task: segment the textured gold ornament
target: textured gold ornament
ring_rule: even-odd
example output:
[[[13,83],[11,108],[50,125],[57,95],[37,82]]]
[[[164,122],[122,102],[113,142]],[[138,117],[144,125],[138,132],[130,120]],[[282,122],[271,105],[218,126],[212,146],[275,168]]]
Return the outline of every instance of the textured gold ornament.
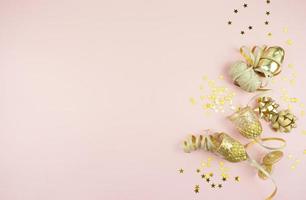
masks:
[[[197,136],[192,135],[185,141],[184,142],[184,151],[189,153],[190,152],[199,149],[203,149],[214,153],[231,162],[238,162],[246,160],[248,157],[244,147],[241,143],[228,135],[228,134],[222,132],[220,133],[216,133],[209,135],[205,137],[203,135]]]
[[[275,188],[273,192],[265,200],[271,200],[275,195],[277,191],[277,186],[270,174],[272,170],[272,165],[279,160],[280,154],[275,152],[267,154],[264,158],[264,163],[260,164],[255,160],[250,157],[247,153],[246,149],[255,142],[251,142],[245,145],[243,145],[238,141],[231,137],[226,133],[220,132],[221,133],[216,133],[205,135],[207,136],[201,135],[197,136],[193,135],[189,136],[183,143],[183,147],[185,152],[189,153],[195,150],[200,149],[211,152],[231,162],[236,162],[247,161],[250,165],[254,167],[259,171],[258,176],[264,179],[268,178],[271,179],[274,184]],[[235,180],[239,182],[239,177],[236,177]],[[208,177],[206,180],[208,183],[210,180]],[[265,140],[271,140],[275,138],[273,138]]]
[[[234,124],[240,133],[245,137],[249,139],[255,139],[259,137],[261,135],[262,131],[262,127],[260,122],[255,112],[248,106],[245,107],[240,109],[229,117],[229,118]]]

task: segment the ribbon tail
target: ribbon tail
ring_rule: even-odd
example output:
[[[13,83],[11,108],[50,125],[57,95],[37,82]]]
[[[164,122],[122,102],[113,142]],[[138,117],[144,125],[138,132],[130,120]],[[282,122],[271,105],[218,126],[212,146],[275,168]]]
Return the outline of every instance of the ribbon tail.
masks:
[[[249,156],[248,157],[248,162],[251,166],[255,167],[255,168],[263,173],[273,182],[274,186],[274,190],[269,196],[264,199],[267,200],[272,200],[275,195],[276,195],[277,191],[277,186],[275,181],[271,175],[262,167],[261,166],[257,161],[253,159]]]

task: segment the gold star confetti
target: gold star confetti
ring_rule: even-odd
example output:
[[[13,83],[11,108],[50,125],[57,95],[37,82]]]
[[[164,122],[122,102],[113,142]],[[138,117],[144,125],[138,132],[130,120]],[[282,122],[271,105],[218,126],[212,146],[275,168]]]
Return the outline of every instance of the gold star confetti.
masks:
[[[306,135],[306,130],[302,130],[301,134],[304,135]]]
[[[270,12],[268,11],[266,11],[266,15],[270,15]]]
[[[195,193],[199,193],[200,187],[199,185],[195,185],[194,193],[195,191]]]
[[[238,13],[238,10],[236,9],[234,9],[234,13]]]
[[[272,33],[270,31],[267,35],[270,37],[272,37]]]
[[[240,34],[243,35],[246,33],[243,31],[241,31]]]
[[[182,168],[178,170],[180,174],[184,173],[184,168],[183,170]]]
[[[293,44],[293,41],[290,39],[289,38],[286,42],[286,44],[291,45]]]
[[[248,29],[251,30],[254,28],[252,26],[248,26]]]
[[[195,105],[196,104],[196,100],[192,97],[190,97],[189,100],[192,105]]]
[[[243,4],[243,7],[246,8],[248,7],[248,4],[244,3],[246,4]]]
[[[222,184],[218,184],[218,188],[222,188]]]
[[[225,181],[228,179],[226,177],[222,177],[222,181],[226,182]]]
[[[232,24],[232,21],[228,21],[227,24],[230,25]]]
[[[266,3],[269,4],[270,4],[270,0],[267,0]]]
[[[209,182],[210,182],[210,178],[206,178],[206,181]]]
[[[206,179],[206,178],[205,174],[202,174],[201,177],[202,179]]]
[[[196,172],[199,173],[202,171],[200,169],[196,169]]]
[[[268,25],[270,23],[267,21],[265,21],[265,25]]]
[[[213,177],[213,173],[212,172],[208,174],[210,175],[208,176]]]
[[[240,182],[240,177],[238,176],[236,176],[235,179],[236,182]]]

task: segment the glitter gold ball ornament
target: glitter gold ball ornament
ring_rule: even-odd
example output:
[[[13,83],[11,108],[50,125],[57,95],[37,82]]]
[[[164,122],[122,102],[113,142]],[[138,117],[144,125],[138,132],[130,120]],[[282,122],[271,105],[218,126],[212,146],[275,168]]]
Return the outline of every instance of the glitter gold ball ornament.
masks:
[[[286,109],[288,110],[283,110],[281,111],[271,119],[272,127],[274,130],[287,133],[291,131],[292,129],[297,127],[296,123],[297,119],[297,117],[290,112],[290,110]]]
[[[267,48],[266,46],[261,47],[255,46],[251,49],[245,46],[241,46],[240,51],[241,55],[245,58],[245,61],[237,61],[230,67],[229,74],[236,85],[240,87],[244,90],[248,92],[254,92],[258,90],[266,90],[265,87],[268,84],[266,78],[271,78],[277,75],[281,72],[281,65],[284,59],[284,54],[285,56],[284,50],[280,47],[276,46]]]

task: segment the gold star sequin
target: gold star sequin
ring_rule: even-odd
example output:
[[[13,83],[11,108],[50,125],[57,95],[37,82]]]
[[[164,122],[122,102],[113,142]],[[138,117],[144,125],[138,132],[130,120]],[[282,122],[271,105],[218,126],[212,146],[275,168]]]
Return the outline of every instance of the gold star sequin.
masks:
[[[196,100],[192,97],[190,97],[189,100],[192,105],[195,105],[196,104]]]
[[[234,13],[238,13],[238,10],[236,9],[234,9]]]
[[[270,0],[267,0],[266,3],[269,4],[270,4]]]
[[[266,15],[270,15],[270,12],[268,11],[266,11]]]
[[[215,184],[214,183],[210,185],[212,186],[210,187],[215,188]]]
[[[239,182],[240,181],[240,177],[238,176],[236,176],[235,179],[235,181]]]
[[[212,172],[208,174],[210,175],[208,176],[213,177],[213,173]]]
[[[243,7],[246,8],[248,7],[248,4],[244,3],[246,4],[243,4]]]
[[[196,169],[196,172],[199,173],[202,171],[200,169]]]
[[[232,21],[228,21],[227,24],[230,25],[232,24]]]
[[[205,174],[202,174],[201,177],[202,179],[206,179],[206,178]]]
[[[289,38],[286,42],[287,45],[292,45],[293,43],[294,42],[290,39]]]
[[[184,168],[183,170],[182,168],[178,170],[180,174],[184,173]]]
[[[248,26],[248,29],[251,30],[254,28],[252,26]]]
[[[195,191],[195,193],[199,193],[200,187],[199,185],[195,185],[194,193]]]
[[[265,21],[265,25],[268,25],[270,23],[267,21]]]
[[[226,177],[222,177],[222,181],[226,181],[228,179]]]
[[[268,35],[268,37],[272,37],[272,33],[270,32],[266,35]]]
[[[243,31],[241,31],[240,34],[243,35],[246,33]]]
[[[221,188],[222,188],[222,184],[218,184],[218,187]]]
[[[209,182],[210,182],[210,178],[206,178],[206,181]]]

